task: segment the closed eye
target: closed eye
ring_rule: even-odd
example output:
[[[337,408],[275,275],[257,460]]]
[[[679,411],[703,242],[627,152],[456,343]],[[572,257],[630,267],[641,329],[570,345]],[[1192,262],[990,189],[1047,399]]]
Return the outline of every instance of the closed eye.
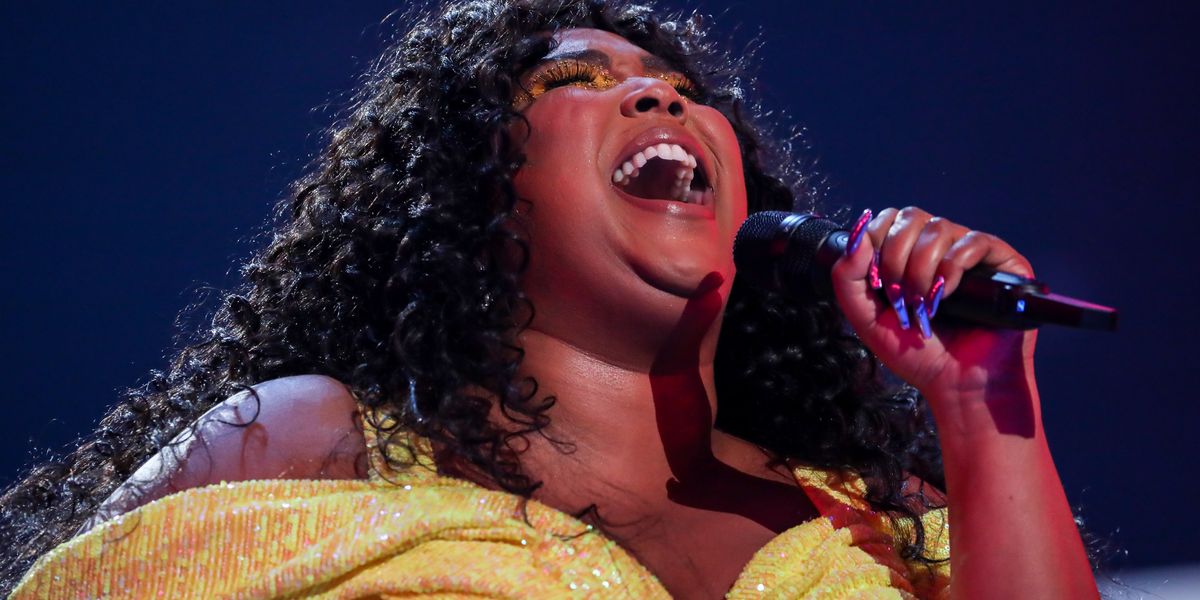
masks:
[[[531,97],[535,99],[545,92],[561,87],[572,86],[578,86],[598,90],[610,88],[616,84],[615,78],[604,68],[598,65],[578,60],[569,59],[552,63],[536,72],[529,77],[528,92]]]
[[[529,75],[525,86],[526,100],[533,100],[545,93],[561,87],[578,87],[594,90],[604,90],[614,87],[618,82],[605,66],[590,61],[568,58],[549,63]],[[668,83],[682,96],[694,102],[702,102],[703,93],[691,79],[676,71],[662,71],[651,75]]]

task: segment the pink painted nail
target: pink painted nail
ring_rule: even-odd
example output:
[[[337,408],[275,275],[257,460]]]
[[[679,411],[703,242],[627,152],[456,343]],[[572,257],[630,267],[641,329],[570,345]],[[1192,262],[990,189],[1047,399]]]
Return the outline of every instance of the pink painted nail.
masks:
[[[926,340],[932,337],[931,325],[930,324],[929,317],[926,311],[926,306],[925,299],[921,297],[914,312],[917,321],[922,335]]]
[[[929,318],[933,318],[936,313],[944,292],[945,282],[944,277],[939,275],[932,287],[928,296],[930,299]]]
[[[894,283],[886,288],[886,293],[899,320],[899,323],[902,329],[906,330],[910,328],[910,323],[905,304],[900,284]]]
[[[875,250],[869,268],[869,283],[872,289],[877,290],[882,288],[883,284],[879,274],[879,262],[881,258],[879,250]]]
[[[845,255],[851,255],[859,246],[866,231],[866,227],[872,216],[872,210],[866,209],[859,218],[851,229],[845,251]]]

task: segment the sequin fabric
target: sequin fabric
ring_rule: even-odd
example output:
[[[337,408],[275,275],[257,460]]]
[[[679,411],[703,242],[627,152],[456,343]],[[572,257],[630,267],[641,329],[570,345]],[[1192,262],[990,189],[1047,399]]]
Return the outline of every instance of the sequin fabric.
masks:
[[[9,598],[322,598],[622,598],[655,599],[671,597],[654,575],[621,547],[577,519],[537,502],[436,474],[428,444],[416,438],[418,465],[402,471],[391,470],[382,456],[373,428],[366,430],[371,468],[370,480],[264,480],[217,484],[172,494],[109,521],[47,553],[33,567]],[[902,561],[891,545],[891,525],[862,501],[862,481],[793,464],[793,473],[823,516],[783,532],[755,554],[727,594],[727,598],[923,598],[944,596],[949,579],[948,561],[932,569]],[[925,514],[929,547],[939,556],[949,556],[944,509]]]

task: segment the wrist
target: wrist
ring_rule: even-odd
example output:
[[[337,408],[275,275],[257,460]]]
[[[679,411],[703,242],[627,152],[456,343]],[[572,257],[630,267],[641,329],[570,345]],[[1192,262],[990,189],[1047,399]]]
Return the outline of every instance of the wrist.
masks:
[[[949,399],[951,400],[970,397],[1004,397],[1035,393],[1036,385],[1032,356],[996,364],[978,364],[972,365],[954,364],[944,369],[936,376],[918,388],[926,398]]]
[[[1031,366],[1019,375],[989,378],[987,386],[962,388],[933,388],[921,391],[929,403],[936,423],[944,452],[951,452],[964,444],[975,445],[997,439],[1042,437],[1040,399]]]

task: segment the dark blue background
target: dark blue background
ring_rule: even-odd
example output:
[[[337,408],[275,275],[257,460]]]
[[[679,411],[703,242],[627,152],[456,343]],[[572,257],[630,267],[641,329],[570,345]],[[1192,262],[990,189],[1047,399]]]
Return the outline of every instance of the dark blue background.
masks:
[[[1200,496],[1194,474],[1200,413],[1194,391],[1197,280],[1195,237],[1198,207],[1197,4],[1126,3],[945,7],[933,2],[891,6],[857,3],[740,2],[702,6],[720,14],[716,27],[738,48],[760,30],[765,44],[759,75],[764,100],[807,130],[812,155],[829,178],[831,200],[854,208],[917,205],[956,221],[1001,235],[1026,254],[1054,290],[1122,308],[1122,330],[1116,335],[1043,329],[1038,361],[1046,428],[1068,494],[1094,529],[1129,550],[1132,566],[1200,561],[1193,512]],[[164,368],[176,313],[207,287],[228,287],[275,200],[322,141],[318,133],[395,27],[394,4],[363,1],[350,8],[312,2],[218,7],[198,2],[116,7],[69,3],[6,3],[0,10],[0,56],[4,56],[0,184],[4,207],[1,333],[7,411],[0,429],[0,483],[12,482],[22,464],[90,429],[121,388],[139,383],[150,368]]]

